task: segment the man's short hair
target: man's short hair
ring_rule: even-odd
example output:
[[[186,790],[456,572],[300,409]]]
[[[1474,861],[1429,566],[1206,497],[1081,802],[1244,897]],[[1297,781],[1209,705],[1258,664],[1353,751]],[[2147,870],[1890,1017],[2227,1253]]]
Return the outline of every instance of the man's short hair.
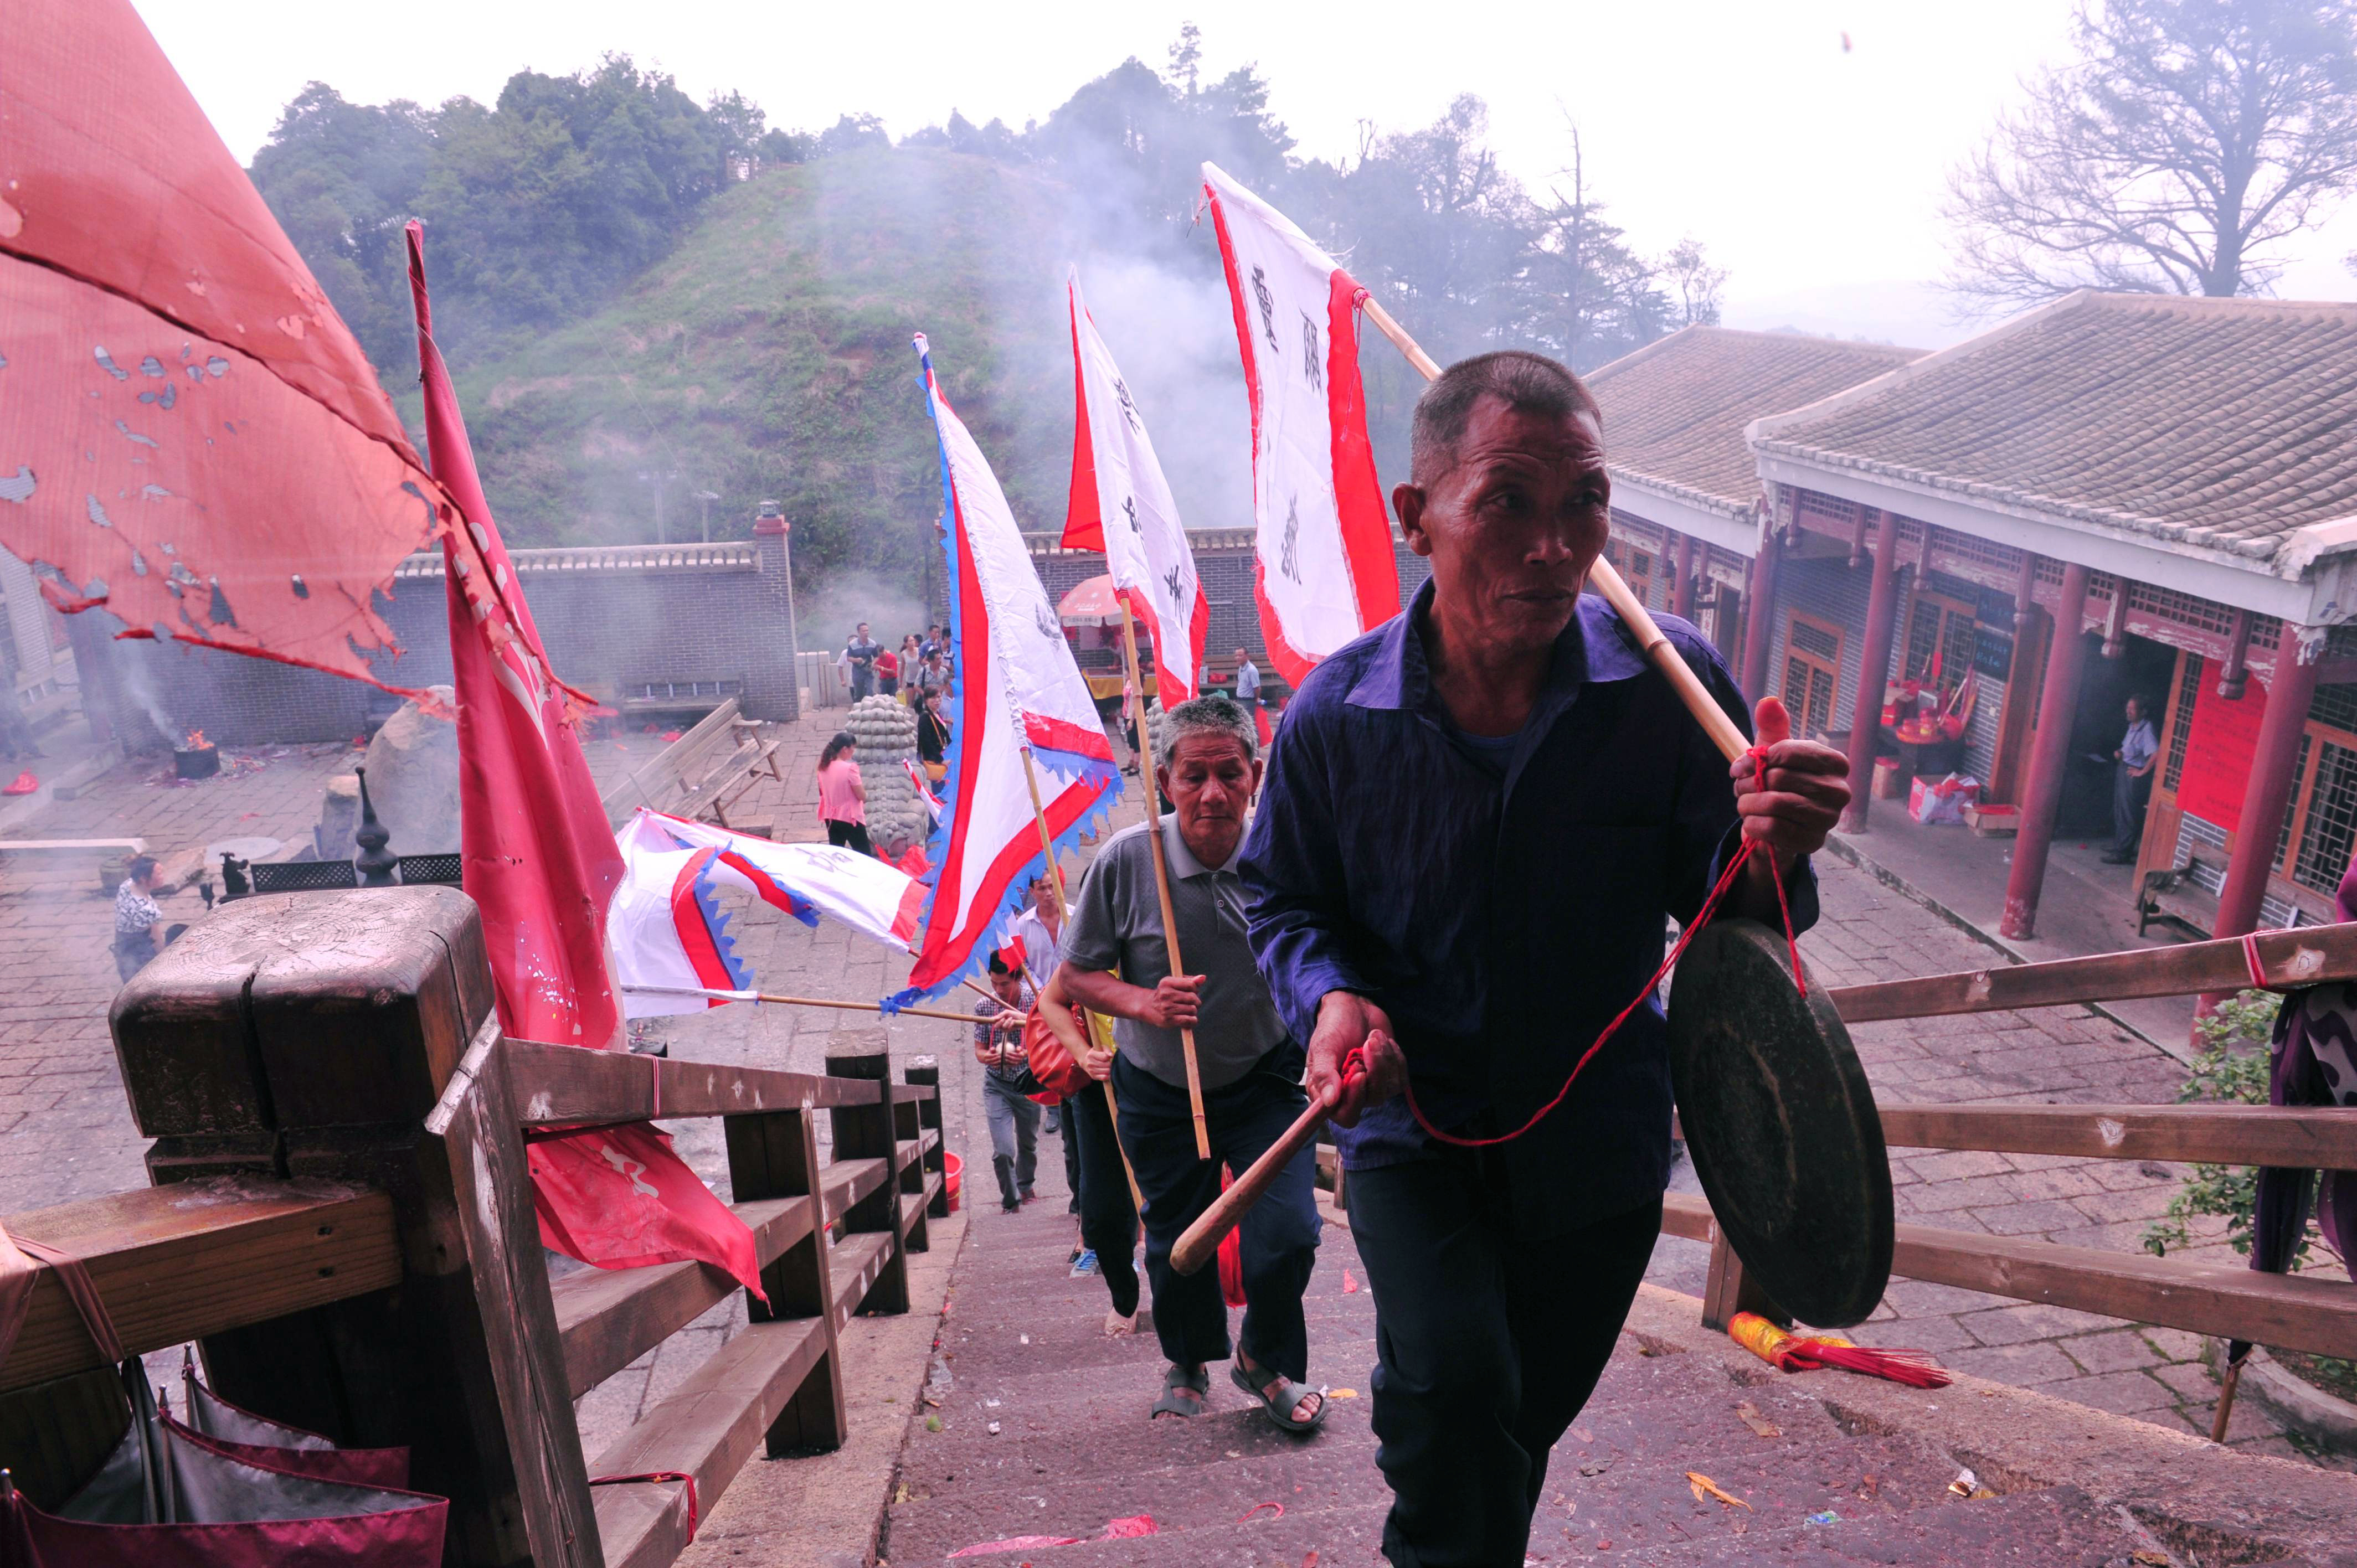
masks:
[[[1258,738],[1254,722],[1243,705],[1222,693],[1196,697],[1166,711],[1157,760],[1161,768],[1172,767],[1179,740],[1189,735],[1214,735],[1232,739],[1239,745],[1248,763],[1257,758]]]
[[[995,977],[1011,975],[1012,970],[1000,951],[993,950],[989,956],[987,965],[989,972]]]
[[[1412,423],[1411,482],[1423,487],[1436,482],[1453,467],[1472,412],[1485,395],[1499,397],[1513,411],[1565,419],[1583,414],[1601,424],[1600,410],[1589,390],[1574,372],[1555,359],[1522,350],[1501,350],[1458,361],[1426,387],[1415,404]]]
[[[145,880],[156,871],[158,864],[155,858],[143,854],[132,856],[125,864],[125,872],[128,878],[135,881]]]

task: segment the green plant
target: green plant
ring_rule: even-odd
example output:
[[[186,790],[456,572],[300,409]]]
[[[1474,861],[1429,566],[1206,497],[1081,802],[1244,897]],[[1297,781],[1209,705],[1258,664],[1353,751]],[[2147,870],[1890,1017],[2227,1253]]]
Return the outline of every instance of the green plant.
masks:
[[[2178,1101],[2255,1104],[2268,1103],[2270,1042],[2281,998],[2266,993],[2245,990],[2196,1023],[2196,1033],[2202,1045],[2178,1095]],[[2189,1243],[2190,1220],[2196,1217],[2224,1218],[2228,1242],[2240,1253],[2250,1252],[2258,1176],[2255,1167],[2199,1164],[2170,1201],[2165,1217],[2146,1229],[2142,1244],[2157,1256]],[[2290,1264],[2296,1270],[2306,1257],[2309,1242],[2304,1235]]]

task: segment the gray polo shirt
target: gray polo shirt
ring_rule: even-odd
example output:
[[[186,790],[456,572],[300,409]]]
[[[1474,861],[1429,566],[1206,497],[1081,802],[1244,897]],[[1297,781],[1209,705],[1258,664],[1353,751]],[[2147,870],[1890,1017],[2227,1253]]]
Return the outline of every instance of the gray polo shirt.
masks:
[[[1188,851],[1174,814],[1166,814],[1161,824],[1181,952],[1187,972],[1206,976],[1195,1039],[1202,1087],[1211,1090],[1236,1081],[1286,1036],[1247,942],[1242,886],[1234,870],[1240,851],[1219,867],[1205,867]],[[1151,989],[1170,973],[1146,830],[1143,822],[1116,833],[1101,849],[1082,883],[1066,935],[1062,959],[1079,969],[1116,972],[1130,984]],[[1175,1087],[1187,1081],[1179,1034],[1127,1018],[1114,1020],[1119,1047],[1134,1064]]]

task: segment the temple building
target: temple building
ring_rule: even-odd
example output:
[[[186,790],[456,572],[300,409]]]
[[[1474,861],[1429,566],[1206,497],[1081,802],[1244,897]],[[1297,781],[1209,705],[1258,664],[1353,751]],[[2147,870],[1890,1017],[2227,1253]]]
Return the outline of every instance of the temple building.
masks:
[[[1928,357],[1789,337],[1689,329],[1596,373],[1616,486],[1613,551],[1632,580],[1671,583],[1652,602],[1687,610],[1727,650],[1740,646],[1747,690],[1781,693],[1803,728],[1847,747],[1857,779],[1949,769],[1979,779],[1982,801],[2019,807],[2001,933],[2031,937],[2052,840],[2107,836],[2126,700],[2141,697],[2160,736],[2160,762],[2126,899],[2216,936],[2332,918],[2332,895],[2357,842],[2357,627],[2342,625],[2357,604],[2357,306],[2080,294]],[[1861,788],[1845,830],[1858,833],[1904,804]],[[1910,743],[1884,721],[1896,704],[1919,706],[1932,737]],[[1752,459],[1747,473],[1727,457],[1738,438]]]

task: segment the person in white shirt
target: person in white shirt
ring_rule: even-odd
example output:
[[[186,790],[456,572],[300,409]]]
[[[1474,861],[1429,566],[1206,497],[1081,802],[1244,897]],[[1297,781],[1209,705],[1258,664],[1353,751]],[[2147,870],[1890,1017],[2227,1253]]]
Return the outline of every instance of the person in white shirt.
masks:
[[[2147,716],[2147,704],[2133,695],[2126,703],[2126,732],[2115,754],[2115,768],[2114,797],[2115,839],[2103,858],[2106,864],[2131,864],[2136,859],[2159,746],[2155,727]]]

